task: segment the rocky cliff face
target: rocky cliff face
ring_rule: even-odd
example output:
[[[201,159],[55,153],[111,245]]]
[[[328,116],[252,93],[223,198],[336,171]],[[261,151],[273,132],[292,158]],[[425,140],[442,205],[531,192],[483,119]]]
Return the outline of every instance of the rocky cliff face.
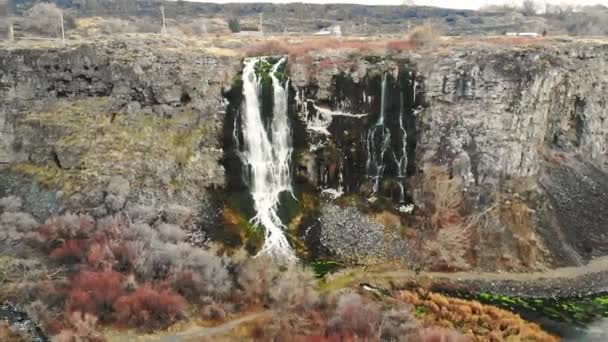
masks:
[[[322,54],[288,61],[291,89],[289,113],[294,130],[294,176],[299,201],[283,205],[289,228],[317,256],[360,262],[394,261],[436,269],[524,269],[583,263],[606,252],[608,217],[607,105],[604,96],[608,83],[608,46],[600,41],[578,41],[514,47],[452,47],[440,53],[358,57]],[[117,40],[96,45],[81,44],[57,49],[4,49],[0,54],[0,106],[3,129],[0,157],[6,166],[1,184],[4,191],[27,196],[42,215],[65,207],[102,214],[137,206],[162,207],[174,202],[194,208],[209,200],[209,190],[226,185],[224,168],[230,119],[230,111],[239,109],[237,75],[241,68],[241,58],[217,56],[195,47],[185,47],[180,41],[151,39],[142,41]],[[224,209],[224,224],[247,225],[236,209],[227,205]]]
[[[603,95],[607,87],[605,63],[608,47],[604,42],[576,42],[513,48],[455,48],[441,55],[389,57],[376,60],[365,58],[345,60],[335,56],[322,56],[313,61],[312,66],[301,64],[292,68],[296,87],[304,90],[308,100],[323,104],[336,112],[379,114],[380,83],[376,82],[376,92],[367,92],[377,103],[368,108],[357,102],[361,95],[350,90],[350,98],[343,100],[345,78],[356,84],[365,84],[372,75],[395,73],[407,61],[407,72],[415,74],[416,88],[413,93],[419,98],[408,113],[416,118],[407,122],[408,145],[411,152],[408,164],[406,195],[416,207],[416,211],[432,219],[421,225],[427,229],[413,231],[411,226],[419,226],[404,215],[387,221],[386,213],[376,213],[387,227],[386,239],[378,242],[373,250],[386,251],[396,229],[403,232],[411,250],[417,250],[419,255],[406,261],[417,263],[422,259],[443,260],[430,267],[532,268],[550,264],[577,264],[604,253],[606,201],[598,200],[606,196],[607,129],[605,118],[608,110]],[[455,189],[463,193],[462,203],[450,209],[460,213],[432,222],[435,216],[445,216],[438,207],[447,204],[434,192],[449,193]],[[369,134],[372,125],[363,121],[350,125],[342,119],[342,124],[334,125],[334,131],[359,134],[357,152],[365,146],[365,136],[356,132],[359,127]],[[369,241],[356,234],[346,240],[365,249]],[[324,229],[348,232],[343,226],[350,222],[345,216],[343,224],[325,225]],[[327,163],[331,142],[315,159],[321,163]],[[338,134],[332,139],[341,151],[346,137]],[[447,174],[446,180],[440,182],[433,174],[437,167]],[[369,197],[369,189],[360,186],[354,191]],[[310,158],[303,158],[301,167],[313,165]],[[317,121],[309,120],[309,130],[314,132]],[[367,203],[365,210],[379,205]],[[446,249],[439,253],[425,249]]]
[[[219,162],[222,157],[221,140],[223,114],[226,104],[222,94],[223,85],[229,85],[238,69],[239,60],[227,57],[213,56],[197,48],[186,48],[180,41],[137,37],[139,38],[70,45],[64,48],[3,49],[0,53],[0,110],[3,125],[0,152],[0,162],[9,167],[4,172],[29,176],[37,184],[60,192],[59,196],[71,210],[91,210],[100,215],[122,209],[125,205],[124,199],[114,203],[107,198],[113,193],[106,188],[118,176],[121,186],[113,191],[128,194],[130,202],[155,207],[177,202],[197,209],[207,189],[224,185],[224,170]],[[11,176],[10,186],[4,183],[5,192],[24,188],[13,184],[17,180]]]

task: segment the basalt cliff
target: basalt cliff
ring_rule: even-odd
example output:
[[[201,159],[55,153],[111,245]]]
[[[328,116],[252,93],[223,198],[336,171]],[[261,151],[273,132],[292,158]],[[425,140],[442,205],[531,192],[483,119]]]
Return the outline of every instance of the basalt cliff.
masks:
[[[0,164],[0,193],[22,197],[26,209],[40,219],[65,211],[84,212],[100,217],[122,210],[134,214],[146,207],[161,216],[175,215],[179,208],[190,208],[197,213],[192,234],[200,244],[217,242],[227,249],[245,246],[252,254],[264,249],[264,225],[254,222],[262,202],[251,188],[279,191],[271,209],[295,256],[305,260],[327,259],[356,264],[396,263],[433,270],[531,270],[583,264],[608,252],[608,132],[606,92],[608,87],[608,43],[601,40],[554,40],[536,44],[475,46],[463,44],[431,51],[418,50],[390,55],[339,52],[245,58],[238,53],[195,45],[172,38],[152,36],[42,47],[1,45],[0,50]],[[272,171],[253,184],[250,177],[262,174],[255,167],[270,161],[286,163],[282,188],[268,180]],[[258,118],[263,135],[256,141],[250,136],[251,120]],[[287,136],[277,137],[278,116],[285,115]],[[267,157],[251,154],[266,147]],[[272,146],[282,138],[283,147]]]

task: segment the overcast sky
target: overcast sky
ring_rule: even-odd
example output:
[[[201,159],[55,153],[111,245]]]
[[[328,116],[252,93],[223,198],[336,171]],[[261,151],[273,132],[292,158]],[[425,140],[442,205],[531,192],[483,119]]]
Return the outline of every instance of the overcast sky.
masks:
[[[415,3],[419,5],[427,5],[441,7],[475,9],[488,4],[500,4],[521,2],[523,0],[414,0]],[[403,0],[332,0],[328,1],[320,0],[300,0],[296,1],[286,0],[243,0],[239,1],[229,0],[224,0],[206,1],[202,0],[201,2],[214,2],[218,3],[239,2],[267,2],[282,3],[295,2],[318,3],[353,3],[373,5],[398,5],[403,3]],[[548,0],[546,1],[540,1],[553,4],[562,3],[577,5],[585,5],[602,4],[608,6],[608,0]],[[198,0],[189,0],[193,2]]]

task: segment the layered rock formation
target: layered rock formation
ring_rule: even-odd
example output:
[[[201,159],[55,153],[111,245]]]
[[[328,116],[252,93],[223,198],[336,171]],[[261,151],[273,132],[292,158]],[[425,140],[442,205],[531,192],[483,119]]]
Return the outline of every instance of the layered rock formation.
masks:
[[[294,234],[323,256],[357,262],[394,261],[436,269],[523,269],[579,264],[606,253],[608,218],[607,106],[604,96],[608,83],[608,45],[603,42],[578,40],[523,46],[453,46],[444,51],[394,56],[355,56],[313,54],[312,58],[292,58],[288,64],[291,86],[289,113],[294,134],[294,170],[298,201],[281,208]],[[58,48],[7,49],[0,51],[1,162],[6,165],[2,179],[2,192],[20,194],[41,217],[65,208],[103,214],[137,206],[163,207],[173,202],[195,208],[211,200],[210,189],[224,187],[227,178],[222,164],[225,156],[227,109],[238,110],[238,87],[242,59],[167,39],[142,37]],[[370,154],[387,135],[387,163],[380,168]],[[369,181],[372,168],[379,182]],[[248,221],[233,215],[235,223]],[[386,121],[379,124],[381,108]]]
[[[222,88],[231,83],[240,63],[239,59],[210,55],[195,47],[186,47],[183,42],[168,39],[139,37],[94,43],[76,43],[63,48],[49,48],[3,49],[0,55],[0,109],[3,127],[0,162],[8,166],[7,171],[30,176],[39,184],[58,191],[69,209],[95,211],[100,215],[124,208],[124,202],[105,205],[109,192],[106,188],[113,177],[121,176],[123,189],[134,203],[159,206],[169,203],[179,203],[196,208],[205,196],[207,188],[222,186],[224,182],[224,171],[219,161],[223,155],[221,148],[222,121],[226,103],[222,95]],[[6,191],[19,187],[4,185]]]

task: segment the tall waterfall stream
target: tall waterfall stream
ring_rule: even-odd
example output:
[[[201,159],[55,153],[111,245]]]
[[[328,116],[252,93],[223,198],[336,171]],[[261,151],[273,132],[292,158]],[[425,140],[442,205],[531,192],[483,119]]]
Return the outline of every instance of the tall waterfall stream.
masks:
[[[288,81],[283,87],[276,75],[278,68],[287,61],[283,58],[273,66],[270,73],[273,91],[273,116],[271,124],[265,126],[261,108],[261,80],[256,73],[256,65],[264,58],[251,58],[246,60],[242,78],[243,86],[244,103],[242,113],[242,129],[244,140],[242,159],[247,168],[248,184],[254,203],[256,214],[251,221],[257,229],[264,229],[265,235],[265,242],[260,254],[268,255],[277,260],[286,261],[292,261],[296,258],[293,250],[289,244],[284,232],[285,226],[277,213],[280,194],[284,192],[292,192],[290,169],[290,161],[293,150],[292,146],[291,131],[288,120]]]

